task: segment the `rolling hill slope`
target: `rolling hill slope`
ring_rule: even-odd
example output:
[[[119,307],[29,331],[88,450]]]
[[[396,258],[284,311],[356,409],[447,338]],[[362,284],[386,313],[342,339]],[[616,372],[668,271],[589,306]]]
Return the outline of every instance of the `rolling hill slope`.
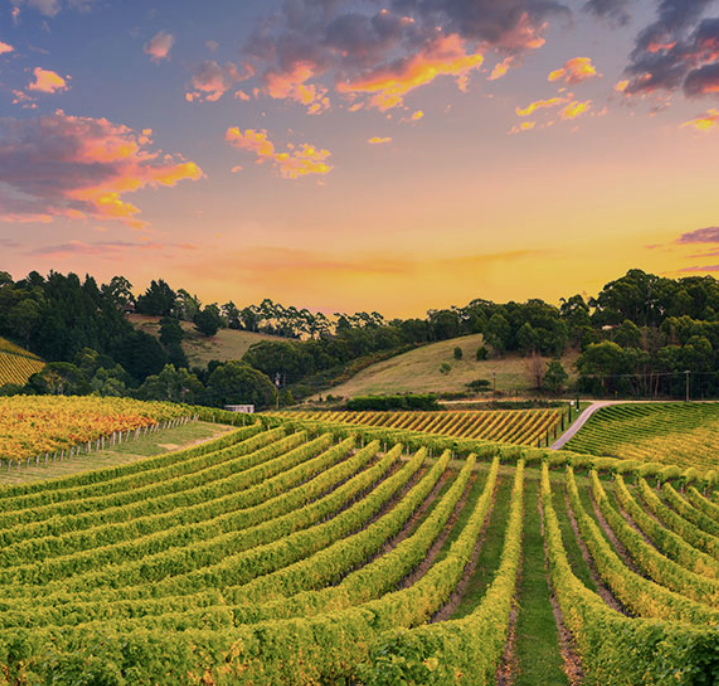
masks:
[[[239,360],[252,345],[263,340],[274,340],[285,341],[289,339],[258,333],[225,329],[219,330],[215,336],[208,338],[198,333],[191,322],[182,321],[181,325],[185,333],[183,348],[191,365],[206,366],[210,360]],[[159,336],[159,317],[154,317],[134,314],[129,317],[133,326],[154,336]]]
[[[363,370],[350,380],[328,391],[333,395],[352,397],[360,395],[405,392],[457,392],[466,390],[466,384],[477,379],[493,380],[493,372],[496,377],[496,389],[507,394],[526,392],[532,388],[528,366],[528,360],[514,353],[508,354],[503,358],[496,358],[480,361],[476,360],[476,350],[483,344],[482,334],[475,334],[428,345],[381,362]],[[573,368],[577,353],[571,350],[562,359],[562,363],[572,382],[575,376]],[[462,349],[462,359],[456,360],[453,354],[456,346]],[[443,363],[449,364],[451,369],[446,375],[439,370]]]

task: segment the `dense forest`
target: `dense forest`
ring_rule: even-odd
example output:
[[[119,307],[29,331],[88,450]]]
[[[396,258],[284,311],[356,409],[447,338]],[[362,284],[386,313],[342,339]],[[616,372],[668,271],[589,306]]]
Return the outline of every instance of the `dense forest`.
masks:
[[[595,299],[574,295],[563,299],[558,307],[536,299],[500,304],[477,298],[465,306],[429,311],[425,318],[386,320],[379,312],[325,314],[281,305],[268,300],[241,309],[232,302],[204,305],[185,289],[174,290],[164,280],[153,281],[144,293],[135,295],[131,282],[119,275],[100,285],[90,276],[52,272],[44,277],[35,271],[16,282],[7,272],[0,272],[0,334],[26,347],[50,363],[43,372],[34,376],[24,388],[4,386],[1,393],[96,393],[219,405],[231,402],[253,402],[261,408],[277,402],[289,403],[377,361],[420,345],[481,332],[486,344],[476,352],[479,357],[502,356],[510,352],[559,358],[569,346],[582,351],[578,359],[579,391],[603,395],[650,396],[682,396],[690,380],[693,396],[716,396],[719,361],[719,283],[713,277],[690,277],[673,280],[634,270],[605,286]],[[287,339],[258,342],[239,360],[226,363],[212,362],[205,368],[191,368],[182,349],[182,321],[191,321],[202,336],[214,336],[221,327],[270,334]],[[159,339],[134,328],[127,318],[129,311],[161,317]]]

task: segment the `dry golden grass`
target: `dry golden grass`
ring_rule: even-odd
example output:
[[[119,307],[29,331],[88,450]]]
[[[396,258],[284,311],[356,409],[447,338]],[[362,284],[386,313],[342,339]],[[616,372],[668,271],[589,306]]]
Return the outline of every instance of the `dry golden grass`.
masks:
[[[191,322],[181,322],[185,335],[183,342],[183,348],[191,365],[196,366],[206,366],[209,361],[214,360],[224,361],[241,359],[245,352],[255,343],[265,340],[277,340],[284,341],[288,339],[256,333],[226,329],[221,329],[214,337],[208,338],[198,333]],[[159,317],[154,317],[134,314],[129,317],[132,324],[137,328],[154,336],[159,336]]]
[[[532,387],[527,369],[527,359],[513,353],[501,358],[493,358],[482,361],[476,361],[476,349],[482,345],[482,334],[475,334],[428,345],[368,367],[347,382],[328,390],[330,394],[348,397],[370,394],[384,394],[402,392],[457,392],[466,390],[466,384],[476,379],[486,379],[491,382],[496,373],[496,389],[510,395],[529,392]],[[573,366],[578,354],[571,350],[561,360],[572,381],[577,376]],[[454,360],[454,349],[457,345],[463,350],[462,360]],[[446,374],[441,373],[440,366],[444,363],[450,364],[451,370]]]

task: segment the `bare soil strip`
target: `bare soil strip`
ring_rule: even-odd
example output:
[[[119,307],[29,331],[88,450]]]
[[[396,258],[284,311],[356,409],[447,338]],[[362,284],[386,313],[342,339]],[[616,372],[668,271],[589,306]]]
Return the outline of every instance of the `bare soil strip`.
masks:
[[[387,553],[394,549],[400,543],[413,533],[417,525],[438,497],[445,483],[450,479],[452,475],[448,470],[442,475],[433,489],[424,501],[414,512],[397,535],[393,538],[386,542],[376,556],[378,557]]]
[[[449,620],[459,606],[468,585],[475,571],[480,553],[485,539],[487,527],[489,526],[494,508],[497,489],[499,485],[499,479],[497,479],[492,495],[491,502],[489,508],[470,562],[466,566],[462,578],[457,585],[454,591],[444,606],[437,611],[428,622],[433,623]],[[452,528],[448,527],[448,533]]]
[[[594,561],[579,531],[578,525],[571,506],[568,494],[565,489],[565,498],[569,520],[582,556],[586,563],[592,578],[596,586],[598,595],[604,600],[607,605],[613,609],[626,615],[630,614],[616,598],[609,588],[604,582],[598,572]]]
[[[462,496],[456,506],[446,525],[444,530],[436,540],[421,563],[408,575],[399,583],[398,589],[404,589],[410,587],[420,579],[429,569],[434,563],[437,556],[442,549],[447,539],[450,535],[466,503],[469,494],[476,478],[476,473],[470,479]]]
[[[641,572],[634,562],[632,557],[623,545],[619,541],[610,527],[604,518],[593,496],[590,491],[590,497],[593,508],[598,524],[608,537],[615,551],[630,570],[635,573],[643,576]]]
[[[516,586],[517,591],[512,601],[512,608],[510,612],[507,643],[500,664],[497,669],[495,676],[496,686],[511,686],[518,671],[518,661],[516,649],[517,636],[516,632],[519,613],[518,595],[521,584],[524,559],[522,556],[519,566],[517,575]]]

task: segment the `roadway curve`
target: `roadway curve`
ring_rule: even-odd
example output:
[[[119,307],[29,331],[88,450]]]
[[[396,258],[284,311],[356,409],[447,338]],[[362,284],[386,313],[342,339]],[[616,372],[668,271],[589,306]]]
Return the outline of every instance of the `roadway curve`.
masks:
[[[556,441],[548,448],[552,450],[560,450],[571,438],[575,436],[593,414],[604,407],[615,405],[624,404],[664,403],[678,401],[664,400],[611,400],[609,401],[596,401],[586,408],[581,413],[567,431]],[[697,400],[691,402],[717,402],[715,401]]]
[[[550,450],[559,450],[570,440],[575,436],[593,414],[603,407],[619,404],[626,401],[599,401],[593,403],[582,411],[572,424],[564,433],[561,437],[550,446]]]

